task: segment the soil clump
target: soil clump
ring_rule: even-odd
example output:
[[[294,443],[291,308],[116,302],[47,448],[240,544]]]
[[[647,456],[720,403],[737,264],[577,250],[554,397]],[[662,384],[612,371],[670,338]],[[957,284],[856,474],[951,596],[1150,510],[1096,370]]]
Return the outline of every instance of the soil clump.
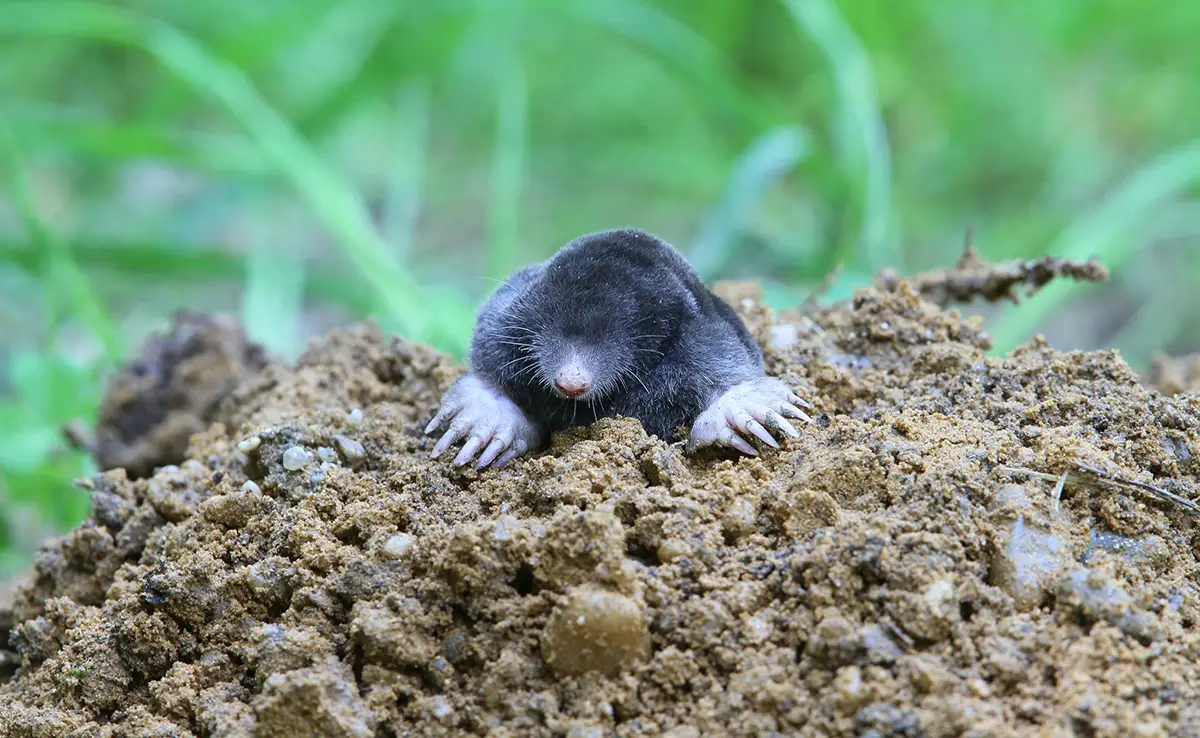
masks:
[[[183,462],[191,436],[208,428],[217,418],[223,401],[241,382],[261,370],[270,360],[264,348],[248,340],[240,324],[229,315],[210,316],[179,310],[166,330],[151,335],[140,347],[138,355],[108,380],[94,433],[83,430],[76,424],[66,430],[68,438],[76,445],[89,451],[101,470],[124,468],[132,478],[149,476],[155,468]]]

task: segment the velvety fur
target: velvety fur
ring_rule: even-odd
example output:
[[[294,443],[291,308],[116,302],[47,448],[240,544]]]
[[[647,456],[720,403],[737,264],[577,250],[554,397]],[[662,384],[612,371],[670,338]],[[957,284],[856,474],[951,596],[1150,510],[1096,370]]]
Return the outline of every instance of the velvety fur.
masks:
[[[763,376],[762,353],[734,309],[711,293],[680,253],[661,239],[637,229],[619,229],[583,236],[571,242],[548,261],[516,272],[480,309],[469,356],[473,371],[498,386],[536,422],[553,431],[618,414],[639,419],[648,432],[671,441],[678,426],[688,427],[718,394],[738,383]],[[586,401],[567,399],[551,391],[554,373],[563,358],[574,352],[592,375],[596,395]]]

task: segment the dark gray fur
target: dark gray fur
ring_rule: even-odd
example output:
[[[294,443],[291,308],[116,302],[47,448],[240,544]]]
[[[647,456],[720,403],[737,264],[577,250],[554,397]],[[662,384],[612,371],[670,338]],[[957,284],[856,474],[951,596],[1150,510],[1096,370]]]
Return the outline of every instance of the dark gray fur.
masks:
[[[620,414],[639,419],[648,432],[671,441],[677,426],[689,427],[714,398],[735,384],[764,376],[762,352],[732,308],[710,292],[679,251],[660,239],[638,229],[618,229],[583,236],[566,245],[549,261],[517,271],[492,295],[479,312],[469,356],[473,371],[499,388],[549,432]],[[574,346],[583,346],[591,358],[586,366],[595,376],[599,396],[590,402],[565,399],[551,391],[555,362]]]

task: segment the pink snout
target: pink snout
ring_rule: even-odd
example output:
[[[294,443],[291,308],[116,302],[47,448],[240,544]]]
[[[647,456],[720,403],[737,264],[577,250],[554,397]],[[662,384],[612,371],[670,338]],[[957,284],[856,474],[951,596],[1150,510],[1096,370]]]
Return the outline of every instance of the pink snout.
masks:
[[[562,394],[569,398],[576,398],[587,392],[591,386],[590,377],[576,365],[572,364],[561,370],[555,380],[555,385]]]

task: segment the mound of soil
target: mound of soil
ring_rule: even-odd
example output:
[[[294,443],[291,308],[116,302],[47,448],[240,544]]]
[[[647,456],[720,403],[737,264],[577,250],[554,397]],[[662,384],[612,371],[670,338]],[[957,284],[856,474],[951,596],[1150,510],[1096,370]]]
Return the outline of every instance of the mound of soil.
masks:
[[[723,288],[764,346],[769,371],[804,389],[817,414],[801,438],[758,458],[690,457],[624,418],[558,435],[549,451],[482,474],[431,461],[422,427],[461,368],[429,348],[383,338],[370,326],[333,334],[311,346],[294,367],[271,364],[232,391],[213,425],[192,438],[186,461],[133,481],[119,468],[92,479],[93,518],[40,553],[30,582],[17,595],[7,647],[20,658],[20,670],[0,691],[0,734],[8,736],[386,736],[421,735],[674,736],[1200,736],[1200,525],[1185,505],[1200,497],[1200,399],[1151,391],[1114,353],[1059,353],[1037,341],[1006,358],[989,358],[980,325],[923,300],[910,282],[894,281],[831,308],[774,315],[749,284]]]

